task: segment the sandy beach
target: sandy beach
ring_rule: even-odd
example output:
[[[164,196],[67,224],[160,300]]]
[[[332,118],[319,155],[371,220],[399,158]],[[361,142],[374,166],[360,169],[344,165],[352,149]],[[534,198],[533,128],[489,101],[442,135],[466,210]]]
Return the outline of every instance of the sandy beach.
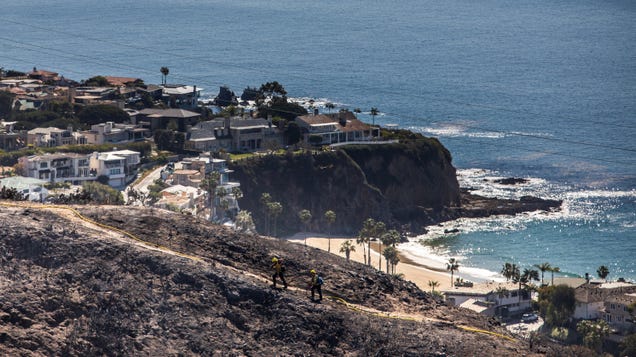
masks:
[[[429,281],[437,281],[439,284],[436,290],[445,289],[450,288],[450,273],[436,271],[420,266],[409,260],[404,255],[400,255],[400,261],[395,268],[395,274],[404,274],[404,279],[411,281],[417,285],[422,290],[427,291],[431,290],[428,284]],[[344,257],[344,253],[339,252],[341,244],[347,240],[351,240],[355,246],[355,251],[351,252],[350,259],[362,263],[364,258],[364,251],[363,246],[355,243],[356,237],[334,237],[330,238],[313,233],[307,233],[307,245],[327,251],[329,246],[329,239],[331,242],[331,253]],[[372,250],[371,254],[372,260],[372,266],[378,268],[378,261],[379,253],[374,248],[372,242]],[[304,244],[305,234],[297,234],[293,236],[285,239],[296,242],[300,244]],[[382,257],[382,270],[386,272],[386,267],[384,257]]]

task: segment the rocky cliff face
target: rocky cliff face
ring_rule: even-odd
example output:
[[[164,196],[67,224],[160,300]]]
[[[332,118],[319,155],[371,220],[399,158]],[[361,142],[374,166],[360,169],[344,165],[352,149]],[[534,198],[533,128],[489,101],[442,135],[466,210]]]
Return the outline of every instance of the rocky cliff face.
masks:
[[[333,210],[338,218],[332,229],[336,232],[352,234],[358,231],[362,222],[369,217],[383,221],[394,227],[410,224],[417,228],[436,221],[443,207],[455,206],[460,203],[460,191],[448,151],[435,140],[429,139],[406,144],[349,146],[335,151],[310,154],[276,156],[272,155],[240,161],[232,164],[233,178],[240,181],[244,196],[240,203],[241,208],[252,212],[260,232],[264,232],[267,218],[259,199],[264,192],[270,193],[273,200],[283,203],[284,211],[276,222],[278,233],[297,231],[304,229],[297,215],[300,210],[309,209],[313,216],[311,230],[318,231],[328,227],[323,217],[324,211]]]

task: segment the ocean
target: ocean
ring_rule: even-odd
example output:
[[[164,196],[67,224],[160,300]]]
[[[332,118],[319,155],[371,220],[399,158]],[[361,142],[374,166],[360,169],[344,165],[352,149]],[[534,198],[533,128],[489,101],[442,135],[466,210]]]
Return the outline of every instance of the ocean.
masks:
[[[570,276],[594,275],[600,265],[609,266],[610,278],[636,280],[636,19],[636,2],[629,0],[540,0],[528,1],[480,0],[310,1],[116,0],[106,1],[83,0],[3,0],[0,21],[0,67],[28,71],[33,67],[55,71],[75,81],[101,75],[141,77],[148,83],[161,83],[160,66],[170,68],[169,83],[195,84],[212,98],[224,84],[240,95],[244,88],[275,80],[283,84],[291,96],[336,104],[336,108],[361,109],[360,119],[373,122],[368,110],[374,106],[382,113],[374,119],[380,125],[392,124],[438,138],[451,151],[462,185],[487,196],[510,197],[529,195],[564,200],[562,211],[449,222],[400,247],[404,252],[424,263],[443,267],[449,256],[460,259],[459,276],[473,280],[500,279],[498,272],[505,261],[527,268],[546,261]],[[497,185],[492,180],[503,177],[528,178],[528,183],[516,186]],[[458,234],[444,234],[444,230],[458,228]]]

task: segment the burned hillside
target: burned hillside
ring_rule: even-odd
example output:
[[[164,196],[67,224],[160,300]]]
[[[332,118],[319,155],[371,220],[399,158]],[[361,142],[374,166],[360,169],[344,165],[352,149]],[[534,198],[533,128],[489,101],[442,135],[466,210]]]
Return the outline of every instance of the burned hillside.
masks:
[[[275,239],[243,234],[187,216],[161,210],[117,207],[77,206],[78,215],[69,209],[40,206],[20,207],[1,205],[0,210],[0,355],[237,355],[379,355],[383,356],[508,355],[567,355],[568,351],[554,345],[534,343],[531,350],[527,341],[512,339],[495,321],[465,310],[448,307],[413,284],[319,250]],[[320,270],[326,281],[323,295],[331,297],[318,304],[309,300],[306,288],[309,268]],[[286,261],[289,290],[279,290],[270,288],[270,260],[275,255]],[[499,335],[473,332],[461,327],[485,330]]]

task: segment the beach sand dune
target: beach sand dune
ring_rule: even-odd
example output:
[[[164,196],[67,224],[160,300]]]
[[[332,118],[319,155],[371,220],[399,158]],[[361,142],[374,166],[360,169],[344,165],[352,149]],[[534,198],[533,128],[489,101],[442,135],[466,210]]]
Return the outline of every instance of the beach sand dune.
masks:
[[[395,268],[395,274],[403,274],[405,280],[413,282],[421,289],[425,291],[430,291],[429,281],[437,281],[439,284],[436,290],[445,289],[450,289],[450,274],[428,269],[400,255],[400,261]],[[356,237],[333,237],[329,238],[315,233],[299,233],[285,239],[301,244],[305,244],[305,236],[307,245],[327,251],[330,244],[330,252],[344,258],[345,254],[340,252],[340,247],[345,241],[350,240],[354,243],[355,247],[355,251],[351,252],[349,259],[362,263],[364,259],[364,250],[361,244],[355,244]],[[378,263],[379,255],[377,251],[378,247],[372,243],[372,253],[371,251],[372,266],[378,268]],[[386,272],[386,267],[384,257],[382,257],[382,270]]]

